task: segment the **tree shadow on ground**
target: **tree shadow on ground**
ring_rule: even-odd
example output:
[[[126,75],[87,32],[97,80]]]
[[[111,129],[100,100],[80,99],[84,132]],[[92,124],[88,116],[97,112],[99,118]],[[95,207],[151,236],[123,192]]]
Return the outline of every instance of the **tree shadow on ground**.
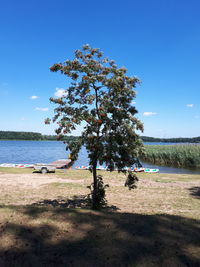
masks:
[[[69,199],[62,198],[52,199],[48,199],[42,200],[32,204],[32,206],[45,206],[49,205],[54,207],[71,208],[72,208],[91,209],[92,205],[91,206],[91,202],[87,195],[76,195]],[[101,209],[104,210],[111,211],[115,211],[119,210],[119,208],[113,205],[108,206],[110,205],[105,204],[105,206]]]
[[[0,266],[38,266],[36,267],[45,266],[51,267],[56,266],[139,266],[200,266],[200,221],[183,217],[163,214],[157,215],[148,215],[102,211],[100,212],[84,209],[72,209],[57,205],[45,205],[26,206],[1,206],[2,209],[11,210],[22,219],[19,221],[12,217],[0,225],[0,234],[2,243],[0,245]]]
[[[193,187],[189,188],[190,195],[196,198],[200,199],[200,187]]]

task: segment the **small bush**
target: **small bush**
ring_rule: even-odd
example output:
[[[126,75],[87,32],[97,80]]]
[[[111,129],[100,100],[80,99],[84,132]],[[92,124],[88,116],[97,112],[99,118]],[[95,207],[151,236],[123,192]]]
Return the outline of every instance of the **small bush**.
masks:
[[[98,209],[97,210],[107,206],[106,194],[106,188],[110,186],[108,184],[104,185],[103,179],[102,175],[97,175],[97,192],[98,193],[94,194],[94,183],[87,187],[88,188],[90,189],[90,194],[88,194],[88,199],[91,203],[92,204],[94,209]],[[95,195],[95,200],[94,198]]]

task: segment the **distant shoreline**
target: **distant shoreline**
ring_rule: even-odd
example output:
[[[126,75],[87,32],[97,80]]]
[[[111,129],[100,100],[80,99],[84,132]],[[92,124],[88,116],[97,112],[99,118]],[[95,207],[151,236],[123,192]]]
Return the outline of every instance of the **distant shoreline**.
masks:
[[[57,142],[65,142],[68,140],[55,140],[57,139],[53,140],[52,139],[48,140],[35,140],[23,139],[25,140],[19,139],[0,139],[0,143],[2,141],[27,141],[42,142],[52,141]]]
[[[57,141],[56,136],[57,135],[44,135],[40,133],[36,132],[27,132],[7,131],[0,131],[0,141]],[[200,136],[198,137],[193,137],[189,138],[184,137],[174,138],[158,138],[145,136],[141,136],[141,138],[143,142],[159,143],[200,143]],[[77,140],[78,136],[64,136],[62,140],[60,141],[73,141]]]
[[[167,143],[171,144],[169,143],[178,144],[200,144],[200,141],[184,141],[186,142],[182,141],[166,141],[163,139],[158,141],[156,140],[152,141],[154,140],[149,141],[149,140],[147,141],[142,139],[144,143]],[[0,141],[57,141],[62,142],[67,141],[72,138],[67,138],[62,140],[50,139],[0,139]],[[76,137],[75,138],[76,140]]]

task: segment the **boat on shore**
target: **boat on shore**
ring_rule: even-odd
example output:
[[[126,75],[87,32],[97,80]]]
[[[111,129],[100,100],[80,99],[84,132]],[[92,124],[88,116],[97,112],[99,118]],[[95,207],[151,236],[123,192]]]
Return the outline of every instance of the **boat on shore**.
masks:
[[[8,163],[4,163],[0,164],[0,167],[4,167],[11,168],[9,167],[16,168],[34,168],[34,166],[47,166],[45,165],[51,166],[56,168],[54,169],[57,169],[70,168],[72,163],[70,159],[60,159],[58,160],[57,160],[53,162],[46,164],[48,163],[44,163],[28,164],[22,164]]]
[[[4,167],[11,168],[9,167],[18,168],[33,168],[34,165],[32,164],[18,164],[6,163],[2,163],[1,165],[0,163],[0,167]]]
[[[152,173],[158,173],[159,171],[159,169],[145,168],[135,168],[131,171],[135,172],[139,172]]]
[[[138,172],[153,173],[158,173],[159,171],[159,169],[145,168],[142,167],[138,168],[131,168],[125,167],[127,168],[122,169],[126,171]],[[89,170],[93,168],[90,166],[78,166],[74,168],[77,170]],[[101,166],[97,166],[97,168],[95,169],[100,170],[109,171],[108,167]],[[115,171],[118,171],[118,169],[115,169]]]

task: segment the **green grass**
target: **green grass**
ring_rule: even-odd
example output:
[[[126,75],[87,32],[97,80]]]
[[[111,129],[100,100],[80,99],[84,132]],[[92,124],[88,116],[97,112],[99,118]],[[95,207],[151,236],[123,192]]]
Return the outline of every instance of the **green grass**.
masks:
[[[146,145],[145,147],[146,151],[146,155],[142,157],[142,160],[155,164],[167,166],[170,166],[186,168],[200,168],[200,145],[194,144],[186,144],[182,145]]]

